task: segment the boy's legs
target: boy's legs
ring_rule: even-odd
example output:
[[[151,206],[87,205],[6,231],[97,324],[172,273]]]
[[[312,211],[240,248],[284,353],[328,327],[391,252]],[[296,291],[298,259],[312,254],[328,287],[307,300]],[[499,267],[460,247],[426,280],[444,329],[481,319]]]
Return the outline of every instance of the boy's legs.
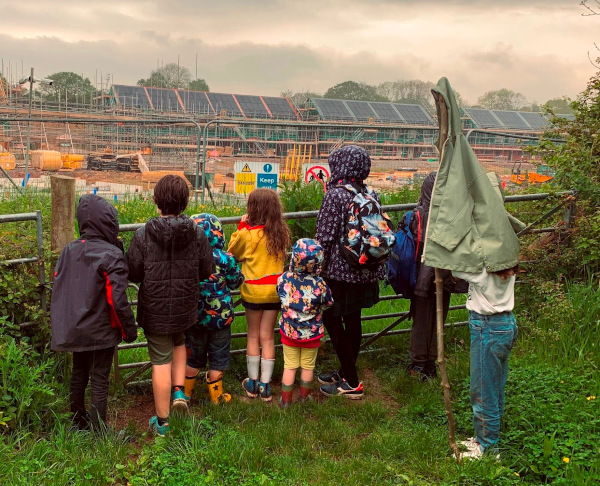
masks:
[[[207,339],[208,337],[206,328],[197,326],[186,331],[186,347],[190,350],[186,360],[185,383],[185,396],[191,397],[195,383],[199,370],[205,367],[207,362]]]
[[[231,328],[228,326],[222,329],[206,330],[207,338],[208,358],[210,367],[206,377],[209,389],[210,400],[217,404],[222,401],[229,402],[231,399],[231,395],[223,392],[223,384],[222,382],[224,371],[230,369],[230,355],[231,333]]]
[[[73,352],[73,357],[72,372],[70,386],[70,408],[72,415],[72,419],[75,425],[79,428],[84,428],[89,426],[88,421],[89,417],[85,405],[85,392],[89,379],[91,360],[91,352],[86,351],[84,352]]]
[[[301,351],[300,363],[301,367],[300,382],[300,399],[304,401],[309,398],[311,390],[314,374],[314,370],[316,363],[318,348],[303,348]]]
[[[293,389],[297,370],[300,364],[301,349],[299,348],[283,344],[284,366],[282,381],[282,386],[281,399],[280,403],[282,407],[288,406],[292,401]]]
[[[474,423],[477,439],[483,452],[498,443],[501,417],[504,405],[504,390],[508,369],[508,359],[516,334],[516,324],[512,313],[503,313],[490,316],[481,315],[470,311],[469,322],[471,337],[471,360],[470,365],[471,401],[474,417]]]
[[[92,423],[95,428],[99,427],[106,422],[107,414],[107,403],[109,387],[109,380],[115,347],[97,350],[92,352],[90,373],[91,383],[91,401],[90,414]]]

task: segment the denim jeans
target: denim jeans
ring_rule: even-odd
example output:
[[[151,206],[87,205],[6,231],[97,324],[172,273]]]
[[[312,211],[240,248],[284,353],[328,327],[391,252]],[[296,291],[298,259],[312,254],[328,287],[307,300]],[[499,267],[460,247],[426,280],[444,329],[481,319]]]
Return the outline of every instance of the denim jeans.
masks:
[[[508,359],[510,352],[517,337],[517,325],[512,311],[491,315],[482,315],[470,310],[469,321],[471,340],[470,363],[470,383],[471,401],[474,417],[474,425],[477,439],[484,453],[490,447],[494,448],[499,441],[500,425],[505,406],[504,392],[508,371]]]

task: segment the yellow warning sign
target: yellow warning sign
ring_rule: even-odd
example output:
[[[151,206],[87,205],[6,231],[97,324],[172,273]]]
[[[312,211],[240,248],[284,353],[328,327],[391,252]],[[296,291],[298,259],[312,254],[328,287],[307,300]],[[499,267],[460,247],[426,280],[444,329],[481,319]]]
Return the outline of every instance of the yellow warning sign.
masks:
[[[235,193],[242,194],[249,194],[256,186],[256,174],[251,172],[247,164],[241,172],[235,174]],[[248,171],[244,170],[248,167]]]
[[[252,172],[248,164],[246,163],[242,169],[241,172],[245,173],[249,173]]]

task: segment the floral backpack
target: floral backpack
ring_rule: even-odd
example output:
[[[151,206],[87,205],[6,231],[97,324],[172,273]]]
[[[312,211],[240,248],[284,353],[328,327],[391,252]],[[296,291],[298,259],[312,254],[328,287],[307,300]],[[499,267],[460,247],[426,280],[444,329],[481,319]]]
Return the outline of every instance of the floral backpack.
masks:
[[[349,265],[355,268],[371,268],[379,265],[387,260],[395,240],[394,232],[390,229],[391,221],[387,214],[383,212],[381,206],[373,194],[373,189],[367,186],[365,190],[360,191],[352,185],[348,184],[338,187],[343,187],[354,195],[346,213],[344,231],[340,239],[340,252]]]

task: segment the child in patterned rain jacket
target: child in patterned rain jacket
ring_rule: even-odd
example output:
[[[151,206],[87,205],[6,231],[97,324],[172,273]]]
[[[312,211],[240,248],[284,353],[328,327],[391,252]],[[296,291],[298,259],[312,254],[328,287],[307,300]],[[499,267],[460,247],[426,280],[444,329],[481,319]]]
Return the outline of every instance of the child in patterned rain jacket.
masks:
[[[310,389],[313,377],[318,348],[324,333],[322,311],[333,304],[332,294],[325,282],[319,275],[323,256],[322,246],[313,239],[300,239],[294,244],[289,270],[278,278],[277,289],[282,304],[282,313],[279,323],[284,356],[284,369],[282,381],[282,392],[280,403],[283,408],[291,404],[296,371],[301,367],[300,384],[300,400],[305,401],[310,395]]]
[[[199,369],[206,366],[208,357],[209,371],[205,374],[210,398],[213,403],[230,402],[231,395],[223,392],[223,372],[230,367],[231,324],[234,318],[234,305],[230,291],[239,288],[244,279],[237,263],[231,254],[223,250],[225,244],[221,222],[213,214],[200,214],[191,216],[195,223],[204,231],[212,248],[216,271],[207,280],[200,282],[200,294],[197,324],[186,332],[186,345],[188,349],[185,384],[185,394],[188,399],[191,397]]]

